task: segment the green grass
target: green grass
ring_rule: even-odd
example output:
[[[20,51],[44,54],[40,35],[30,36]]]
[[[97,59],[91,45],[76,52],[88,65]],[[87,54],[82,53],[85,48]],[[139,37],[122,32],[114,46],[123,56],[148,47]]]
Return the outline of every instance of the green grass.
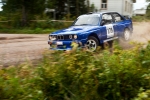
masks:
[[[13,34],[11,33],[20,34],[45,34],[53,32],[57,30],[58,29],[44,29],[38,28],[34,29],[25,28],[21,29],[0,29],[0,33],[9,33]]]
[[[146,21],[144,22],[150,21],[150,19],[144,16],[133,16],[132,19],[133,22],[143,22]]]
[[[18,23],[13,22],[11,23],[0,23],[0,33],[9,33],[22,34],[20,33],[29,34],[41,34],[50,33],[55,31],[59,29],[63,29],[68,27],[72,24],[69,22],[70,23],[59,22],[55,22],[48,21],[44,22],[30,22],[30,24],[28,26],[24,27],[23,27]]]

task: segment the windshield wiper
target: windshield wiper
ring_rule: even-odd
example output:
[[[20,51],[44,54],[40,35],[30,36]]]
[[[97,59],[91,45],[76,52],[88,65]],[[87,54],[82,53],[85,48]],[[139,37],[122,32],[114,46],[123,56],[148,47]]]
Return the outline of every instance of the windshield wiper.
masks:
[[[79,25],[73,25],[76,26],[81,26],[88,25],[92,25],[90,24],[81,24]]]
[[[80,26],[85,25],[92,25],[90,24],[80,24]]]

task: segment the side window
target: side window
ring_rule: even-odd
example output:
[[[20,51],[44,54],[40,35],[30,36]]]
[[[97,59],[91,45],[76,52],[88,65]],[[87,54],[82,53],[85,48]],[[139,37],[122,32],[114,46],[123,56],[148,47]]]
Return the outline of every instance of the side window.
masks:
[[[113,22],[111,14],[103,14],[102,17],[102,25],[112,24],[111,23]]]
[[[114,21],[117,22],[123,21],[123,19],[120,15],[115,13],[114,15],[113,13]]]

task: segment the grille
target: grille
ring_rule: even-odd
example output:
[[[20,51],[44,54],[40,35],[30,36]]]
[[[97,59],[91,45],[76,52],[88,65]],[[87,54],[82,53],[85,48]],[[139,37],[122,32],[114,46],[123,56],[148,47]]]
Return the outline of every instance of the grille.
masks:
[[[56,37],[56,40],[70,40],[74,39],[74,35],[52,35],[52,37]]]
[[[58,35],[57,38],[59,40],[64,40],[64,36],[62,35]]]
[[[58,35],[57,38],[59,40],[68,40],[73,39],[73,35]]]
[[[64,38],[65,40],[70,39],[69,36],[70,35],[64,35]]]

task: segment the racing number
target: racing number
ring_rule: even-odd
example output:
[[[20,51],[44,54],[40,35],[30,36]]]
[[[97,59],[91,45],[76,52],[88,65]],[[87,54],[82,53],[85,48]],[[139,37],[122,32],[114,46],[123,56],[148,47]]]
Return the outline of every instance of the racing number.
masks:
[[[111,24],[107,25],[106,26],[107,38],[115,37],[114,36],[114,32],[113,25]]]
[[[113,29],[112,28],[108,28],[107,31],[108,34],[113,33]]]

